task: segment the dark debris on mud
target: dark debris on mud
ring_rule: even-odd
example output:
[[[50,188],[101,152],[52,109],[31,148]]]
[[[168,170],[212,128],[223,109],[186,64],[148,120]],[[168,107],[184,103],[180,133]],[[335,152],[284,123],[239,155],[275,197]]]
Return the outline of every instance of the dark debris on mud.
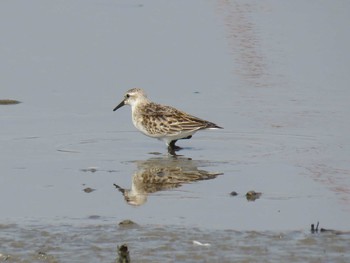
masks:
[[[21,102],[16,100],[10,99],[0,99],[0,105],[13,105],[21,103]]]
[[[248,202],[249,201],[255,201],[255,200],[260,198],[262,194],[261,192],[257,192],[253,190],[249,191],[245,194],[245,196]],[[240,195],[235,191],[232,191],[230,194],[230,196],[236,196]]]

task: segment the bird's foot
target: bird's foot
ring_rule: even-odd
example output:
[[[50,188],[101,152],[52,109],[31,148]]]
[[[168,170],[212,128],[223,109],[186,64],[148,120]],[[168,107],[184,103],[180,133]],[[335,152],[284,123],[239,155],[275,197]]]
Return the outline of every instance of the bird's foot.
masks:
[[[182,148],[174,144],[178,141],[176,140],[172,141],[171,141],[168,146],[168,153],[174,156],[176,156],[176,151],[178,151],[182,149]]]

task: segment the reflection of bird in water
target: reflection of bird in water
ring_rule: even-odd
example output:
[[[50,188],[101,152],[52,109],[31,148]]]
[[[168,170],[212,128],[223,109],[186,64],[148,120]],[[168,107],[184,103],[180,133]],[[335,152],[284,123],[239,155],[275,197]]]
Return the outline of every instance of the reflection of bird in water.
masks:
[[[213,179],[223,173],[214,172],[210,172],[203,170],[198,170],[197,165],[201,163],[187,159],[150,159],[150,160],[138,162],[138,171],[133,175],[131,189],[125,189],[115,184],[115,185],[124,196],[127,203],[131,205],[143,205],[147,200],[147,194],[165,190],[180,187],[182,184],[205,180]]]

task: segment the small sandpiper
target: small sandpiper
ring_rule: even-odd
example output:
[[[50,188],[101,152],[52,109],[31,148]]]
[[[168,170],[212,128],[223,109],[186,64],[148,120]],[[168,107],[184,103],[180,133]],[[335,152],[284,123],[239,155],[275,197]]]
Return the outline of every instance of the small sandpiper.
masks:
[[[193,116],[170,106],[163,105],[152,102],[148,99],[144,90],[138,88],[134,88],[127,91],[122,102],[112,110],[115,111],[125,105],[130,105],[132,112],[132,121],[135,127],[144,134],[150,137],[165,141],[168,147],[168,151],[171,155],[175,155],[175,151],[182,149],[174,144],[180,139],[190,139],[195,132],[206,129],[221,129],[223,128],[213,123]]]

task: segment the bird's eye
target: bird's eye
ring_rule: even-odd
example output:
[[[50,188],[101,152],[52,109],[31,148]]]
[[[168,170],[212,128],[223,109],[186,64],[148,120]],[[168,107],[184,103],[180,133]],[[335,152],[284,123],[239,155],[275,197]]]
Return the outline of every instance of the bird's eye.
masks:
[[[126,98],[129,98],[131,96],[128,94],[126,94]]]

